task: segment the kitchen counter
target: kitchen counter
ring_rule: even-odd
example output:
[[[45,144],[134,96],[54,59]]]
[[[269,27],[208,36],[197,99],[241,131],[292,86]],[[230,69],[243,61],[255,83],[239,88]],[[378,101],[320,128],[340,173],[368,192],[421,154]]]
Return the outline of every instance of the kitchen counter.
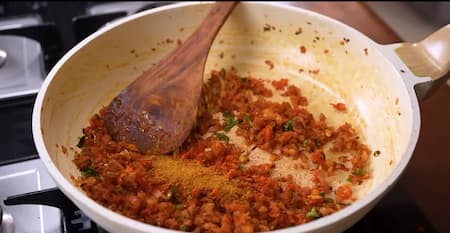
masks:
[[[450,195],[450,186],[447,180],[450,176],[450,87],[446,85],[442,85],[436,92],[427,99],[420,102],[421,118],[421,130],[418,142],[412,158],[397,185],[404,189],[409,196],[416,201],[421,210],[438,232],[450,232],[450,221],[448,221],[450,213],[450,201],[447,200]],[[329,16],[357,29],[378,43],[383,44],[401,42],[400,37],[380,18],[363,2],[283,2],[283,3],[304,8]],[[424,230],[419,227],[416,231],[420,232]]]

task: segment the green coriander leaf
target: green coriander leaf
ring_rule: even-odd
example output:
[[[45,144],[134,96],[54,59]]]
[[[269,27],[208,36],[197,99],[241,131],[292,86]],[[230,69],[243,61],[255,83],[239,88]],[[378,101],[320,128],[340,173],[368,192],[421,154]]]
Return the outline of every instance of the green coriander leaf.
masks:
[[[171,185],[170,187],[170,191],[171,195],[176,195],[178,192],[178,187],[175,185]]]
[[[352,173],[353,175],[358,176],[362,176],[366,173],[364,169],[355,169]]]
[[[293,130],[293,126],[294,120],[292,119],[290,119],[283,127],[285,131],[291,131]]]
[[[249,115],[247,114],[245,114],[244,117],[245,122],[251,127],[252,127],[252,122]]]
[[[89,177],[97,177],[99,174],[99,172],[93,168],[91,167],[87,167],[86,169],[82,170],[81,171],[81,175],[86,178]]]
[[[238,121],[234,118],[234,114],[229,112],[225,112],[223,113],[224,121],[224,130],[225,132],[229,132],[234,126],[238,124]]]
[[[349,206],[351,203],[338,202],[337,204],[345,206]]]
[[[175,204],[179,204],[181,202],[178,199],[178,192],[179,194],[178,187],[176,185],[172,185],[171,184],[170,189],[167,195],[167,199],[171,201],[171,202]]]
[[[215,133],[215,136],[220,140],[227,142],[229,142],[229,140],[230,140],[228,136],[223,133]]]
[[[215,201],[214,199],[214,208],[222,212],[226,211],[225,210],[225,208],[221,206],[220,201],[216,199]]]
[[[307,139],[306,138],[303,142],[303,146],[305,147],[309,144],[309,140]]]
[[[317,209],[315,208],[317,207],[313,207],[306,215],[306,217],[313,218],[319,218],[320,216],[320,215]]]
[[[190,229],[191,228],[187,225],[182,224],[181,226],[180,224],[180,230],[183,231],[189,231]]]
[[[318,147],[322,146],[321,145],[321,144],[320,140],[316,139],[314,139],[314,144]]]
[[[122,187],[120,186],[115,186],[113,190],[115,193],[124,193],[124,191]]]

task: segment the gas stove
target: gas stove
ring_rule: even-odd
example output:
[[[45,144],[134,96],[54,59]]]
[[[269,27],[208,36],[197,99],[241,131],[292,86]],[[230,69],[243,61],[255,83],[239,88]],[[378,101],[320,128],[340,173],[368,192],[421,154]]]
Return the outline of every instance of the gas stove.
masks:
[[[36,94],[46,75],[60,57],[77,43],[107,23],[122,17],[148,9],[172,3],[173,2],[0,2],[0,130],[0,190],[0,233],[89,233],[106,232],[76,207],[55,185],[38,156],[32,139],[31,122],[32,108]],[[417,232],[436,232],[434,228],[426,219],[416,204],[403,189],[401,185],[396,185],[373,210],[346,233]]]

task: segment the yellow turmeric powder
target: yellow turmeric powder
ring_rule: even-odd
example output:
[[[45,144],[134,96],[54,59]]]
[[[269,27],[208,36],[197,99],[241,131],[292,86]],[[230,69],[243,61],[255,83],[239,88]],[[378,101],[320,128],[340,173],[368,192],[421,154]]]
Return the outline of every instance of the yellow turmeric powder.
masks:
[[[199,188],[209,190],[218,188],[223,194],[232,194],[239,193],[242,191],[238,186],[238,182],[235,180],[231,180],[211,168],[205,167],[200,164],[193,162],[179,160],[166,156],[156,156],[152,161],[153,170],[158,176],[160,178],[169,182],[179,183],[188,190],[192,190],[194,188]]]

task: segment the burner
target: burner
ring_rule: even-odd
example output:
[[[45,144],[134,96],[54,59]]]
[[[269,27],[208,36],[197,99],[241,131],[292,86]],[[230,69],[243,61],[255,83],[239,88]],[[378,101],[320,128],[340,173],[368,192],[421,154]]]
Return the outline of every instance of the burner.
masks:
[[[95,223],[93,222],[70,201],[59,189],[55,188],[51,188],[49,189],[26,193],[18,195],[8,197],[4,202],[4,204],[9,205],[31,204],[40,205],[45,205],[54,207],[59,208],[62,212],[62,232],[67,233],[94,233],[101,232]]]
[[[22,37],[31,41],[27,44],[37,43],[37,49],[33,48],[30,52],[33,52],[38,49],[39,55],[44,57],[45,65],[47,71],[52,67],[61,56],[62,44],[59,36],[59,32],[54,23],[44,22],[41,16],[35,13],[26,14],[4,17],[6,18],[0,18],[0,35],[13,35]],[[12,54],[21,54],[20,50],[24,49],[28,50],[29,48],[16,48],[17,51]],[[9,48],[3,41],[4,49]],[[43,79],[44,72],[38,78]],[[42,55],[41,48],[44,53]],[[32,57],[26,59],[32,59]]]
[[[0,35],[0,43],[2,51],[4,54],[4,59],[0,68],[0,77],[2,77],[2,81],[0,83],[0,100],[35,94],[37,93],[42,83],[45,74],[44,69],[43,57],[40,44],[33,40],[20,36]]]
[[[0,205],[0,233],[14,233],[14,220],[10,213],[5,212],[4,213]]]
[[[6,165],[0,166],[0,205],[3,211],[3,216],[2,231],[0,233],[4,233],[6,228],[11,229],[12,225],[14,228],[14,233],[32,233],[36,232],[49,233],[61,233],[61,217],[60,210],[54,207],[33,205],[16,205],[12,206],[4,205],[3,201],[8,197],[25,193],[33,192],[55,187],[54,183],[50,177],[43,164],[38,158],[31,160],[13,163]]]

